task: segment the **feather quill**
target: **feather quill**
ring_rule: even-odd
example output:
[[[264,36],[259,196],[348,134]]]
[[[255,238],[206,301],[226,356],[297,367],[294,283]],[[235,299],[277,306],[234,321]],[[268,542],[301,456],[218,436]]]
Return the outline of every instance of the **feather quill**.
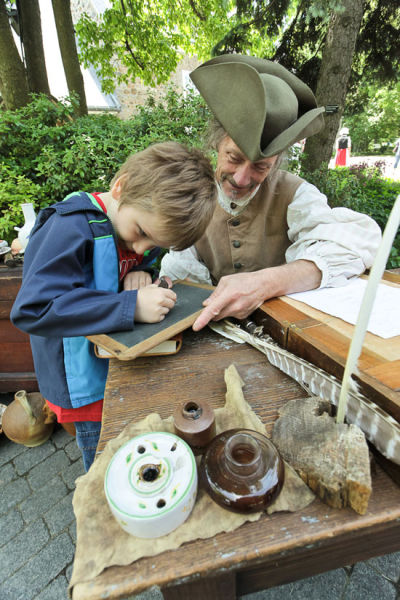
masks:
[[[283,349],[269,336],[265,334],[259,337],[263,330],[252,323],[253,333],[247,331],[227,320],[216,322],[210,322],[209,327],[220,334],[239,343],[248,343],[266,355],[268,361],[296,381],[310,393],[330,401],[333,405],[338,406],[341,388],[341,382],[336,378],[310,363]],[[388,414],[368,399],[359,391],[356,383],[352,379],[349,383],[346,418],[347,422],[358,426],[364,433],[367,439],[387,458],[400,466],[400,424]]]
[[[383,234],[382,241],[380,245],[372,267],[360,308],[349,349],[348,355],[345,366],[338,406],[336,419],[338,423],[343,423],[346,414],[349,390],[351,385],[352,375],[356,368],[361,351],[379,283],[382,277],[396,233],[400,223],[400,194],[395,201]]]

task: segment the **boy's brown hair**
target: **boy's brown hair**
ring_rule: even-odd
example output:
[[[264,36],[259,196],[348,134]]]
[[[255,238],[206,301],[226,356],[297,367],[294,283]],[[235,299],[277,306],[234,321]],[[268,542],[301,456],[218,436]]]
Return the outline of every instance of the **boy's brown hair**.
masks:
[[[118,178],[122,176],[120,205],[131,205],[159,216],[161,223],[162,239],[168,241],[170,247],[175,250],[182,250],[194,244],[203,234],[213,214],[216,200],[216,187],[213,170],[210,162],[199,150],[186,147],[179,143],[171,141],[155,144],[129,157],[112,180],[111,188]]]

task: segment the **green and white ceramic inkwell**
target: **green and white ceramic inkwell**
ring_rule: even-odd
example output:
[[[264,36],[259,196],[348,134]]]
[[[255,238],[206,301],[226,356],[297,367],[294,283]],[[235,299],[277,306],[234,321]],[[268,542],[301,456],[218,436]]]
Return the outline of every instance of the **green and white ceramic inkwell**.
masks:
[[[168,534],[185,521],[193,509],[197,491],[197,469],[193,452],[185,441],[173,434],[165,432],[150,432],[131,439],[116,452],[110,462],[105,475],[105,494],[112,513],[122,528],[128,533],[141,538],[155,538]]]

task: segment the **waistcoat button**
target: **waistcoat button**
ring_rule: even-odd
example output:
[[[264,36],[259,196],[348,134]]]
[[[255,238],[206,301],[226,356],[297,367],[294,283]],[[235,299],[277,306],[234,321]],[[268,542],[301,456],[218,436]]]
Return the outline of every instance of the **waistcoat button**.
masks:
[[[237,226],[240,224],[240,220],[239,219],[235,219],[231,221],[231,225],[236,227]]]
[[[233,247],[238,248],[242,245],[241,244],[240,241],[236,240],[234,240],[233,243]]]
[[[243,265],[239,262],[235,262],[233,266],[234,266],[235,269],[240,269],[242,266]]]

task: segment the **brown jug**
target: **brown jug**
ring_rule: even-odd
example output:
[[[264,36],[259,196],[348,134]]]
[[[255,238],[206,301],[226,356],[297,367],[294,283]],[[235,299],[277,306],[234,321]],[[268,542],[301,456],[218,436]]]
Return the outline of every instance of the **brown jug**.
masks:
[[[199,471],[200,482],[213,499],[221,506],[236,512],[254,512],[266,509],[278,496],[284,483],[284,464],[278,451],[269,439],[258,432],[246,429],[232,429],[219,434],[208,446],[202,458]]]

